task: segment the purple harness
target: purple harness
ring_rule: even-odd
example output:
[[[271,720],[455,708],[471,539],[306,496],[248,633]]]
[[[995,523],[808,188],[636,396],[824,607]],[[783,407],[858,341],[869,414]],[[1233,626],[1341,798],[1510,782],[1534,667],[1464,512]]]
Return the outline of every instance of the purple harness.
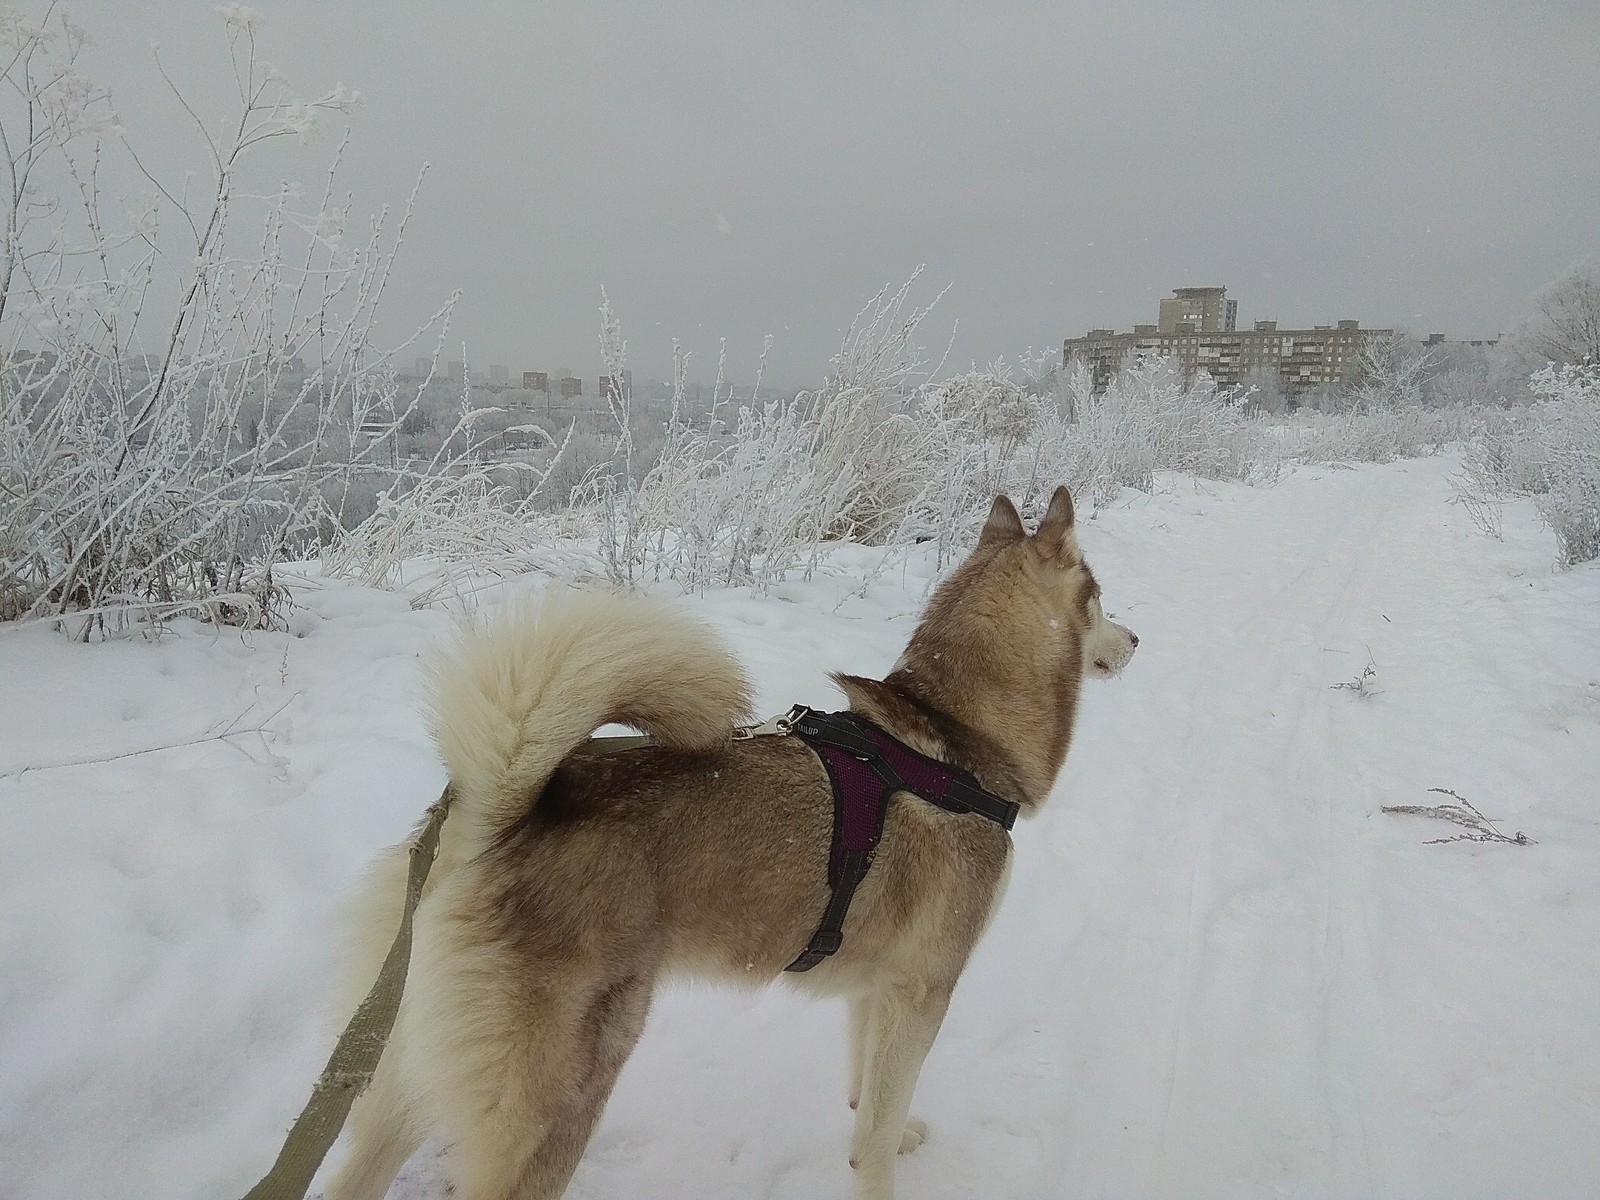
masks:
[[[841,948],[844,922],[854,891],[865,876],[882,833],[889,796],[897,791],[906,791],[951,812],[980,814],[1010,831],[1021,806],[984,790],[969,772],[916,752],[863,718],[850,712],[820,713],[799,704],[783,719],[788,731],[804,740],[824,762],[834,792],[834,822],[829,864],[830,901],[809,946],[785,970],[805,972]]]

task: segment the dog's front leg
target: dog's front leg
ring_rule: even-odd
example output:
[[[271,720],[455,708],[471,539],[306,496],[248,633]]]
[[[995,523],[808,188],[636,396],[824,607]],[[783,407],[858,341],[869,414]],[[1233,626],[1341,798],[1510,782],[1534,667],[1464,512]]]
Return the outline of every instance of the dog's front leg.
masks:
[[[865,1053],[870,1034],[870,1024],[875,1000],[870,997],[852,997],[848,1002],[849,1106],[852,1110],[858,1110],[862,1094],[865,1069]]]
[[[870,1015],[864,1024],[862,1090],[856,1113],[851,1162],[857,1172],[857,1200],[892,1200],[895,1160],[908,1133],[908,1116],[912,1093],[923,1061],[937,1034],[950,1000],[950,990],[889,985],[870,1003]]]
[[[866,1048],[872,1037],[870,1025],[874,1008],[874,1000],[870,997],[860,997],[849,1000],[849,1054],[848,1067],[849,1089],[849,1108],[859,1110],[864,1080]],[[927,1128],[926,1123],[915,1117],[908,1117],[899,1147],[899,1154],[909,1154],[926,1140]]]

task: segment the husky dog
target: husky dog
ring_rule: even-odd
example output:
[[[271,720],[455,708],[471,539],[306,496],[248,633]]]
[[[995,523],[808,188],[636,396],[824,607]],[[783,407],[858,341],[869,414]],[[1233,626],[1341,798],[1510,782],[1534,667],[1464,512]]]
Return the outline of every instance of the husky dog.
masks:
[[[657,981],[669,972],[758,983],[776,979],[808,943],[828,902],[834,800],[819,756],[796,737],[730,738],[751,698],[742,669],[703,626],[655,600],[580,592],[533,608],[510,606],[462,638],[432,669],[432,727],[455,793],[439,853],[416,914],[413,958],[398,1019],[371,1086],[352,1110],[348,1157],[327,1190],[327,1200],[377,1200],[426,1136],[446,1140],[459,1200],[553,1200],[564,1192],[620,1071],[640,1035]],[[969,771],[983,787],[1033,812],[1045,801],[1068,750],[1082,678],[1114,676],[1129,661],[1138,638],[1103,614],[1099,588],[1077,546],[1071,496],[1061,487],[1033,536],[1007,497],[997,497],[974,552],[935,592],[906,649],[884,680],[835,675],[851,709],[918,752]],[[959,977],[1003,890],[1012,845],[1000,824],[898,792],[891,797],[875,858],[849,909],[841,950],[791,981],[808,992],[848,999],[851,1105],[856,1111],[850,1157],[858,1200],[890,1199],[896,1155],[921,1143],[926,1129],[907,1114],[913,1087]],[[399,924],[407,863],[403,846],[376,863],[358,905],[351,997],[365,993]],[[645,730],[653,745],[609,754],[585,746],[595,728],[614,721]]]

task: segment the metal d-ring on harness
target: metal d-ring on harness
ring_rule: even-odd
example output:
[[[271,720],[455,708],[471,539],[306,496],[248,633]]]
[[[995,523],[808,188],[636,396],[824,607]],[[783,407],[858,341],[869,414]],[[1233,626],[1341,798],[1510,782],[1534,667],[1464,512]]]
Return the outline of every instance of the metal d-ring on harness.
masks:
[[[820,713],[798,704],[785,715],[736,734],[736,738],[791,734],[806,742],[823,761],[834,792],[834,821],[829,863],[831,898],[810,944],[786,970],[807,971],[841,948],[843,927],[853,893],[867,873],[881,835],[890,795],[901,790],[954,813],[978,813],[1010,831],[1021,806],[985,790],[969,772],[919,753],[865,719],[851,712]]]

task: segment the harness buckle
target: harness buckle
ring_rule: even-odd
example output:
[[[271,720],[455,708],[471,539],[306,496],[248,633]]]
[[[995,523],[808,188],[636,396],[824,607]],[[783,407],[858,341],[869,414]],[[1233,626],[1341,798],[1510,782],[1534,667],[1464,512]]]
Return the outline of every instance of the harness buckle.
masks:
[[[842,946],[843,940],[842,930],[826,929],[816,932],[807,948],[809,952],[826,956],[830,956],[837,952]]]
[[[763,736],[787,736],[791,734],[795,723],[811,710],[807,706],[797,704],[785,713],[771,718],[757,725],[737,727],[732,730],[731,737],[733,741],[744,741]]]

